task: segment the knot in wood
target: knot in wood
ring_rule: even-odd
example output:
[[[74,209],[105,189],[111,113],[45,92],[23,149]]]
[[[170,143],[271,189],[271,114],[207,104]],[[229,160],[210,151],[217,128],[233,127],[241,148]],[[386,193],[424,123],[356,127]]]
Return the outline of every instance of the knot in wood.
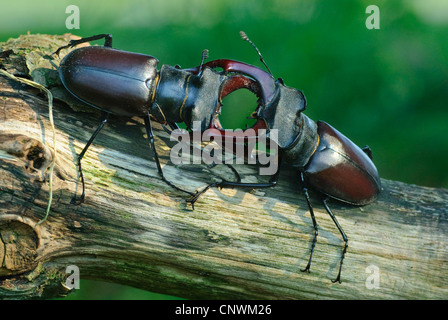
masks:
[[[34,268],[35,266],[35,260],[37,256],[38,238],[36,233],[32,227],[24,223],[14,220],[0,220],[0,277],[5,276],[9,276],[19,274]]]

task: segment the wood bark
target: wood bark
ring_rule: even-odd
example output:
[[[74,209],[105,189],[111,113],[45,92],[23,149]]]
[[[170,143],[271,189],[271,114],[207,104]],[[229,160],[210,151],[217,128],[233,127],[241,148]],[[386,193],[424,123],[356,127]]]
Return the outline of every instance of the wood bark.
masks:
[[[293,168],[283,168],[276,188],[253,190],[221,189],[211,188],[196,203],[194,210],[186,202],[187,195],[171,188],[160,179],[141,119],[112,117],[86,154],[83,163],[86,186],[86,201],[79,206],[69,203],[75,193],[81,194],[75,163],[78,154],[99,124],[98,114],[88,108],[75,111],[58,82],[47,84],[58,98],[54,108],[57,152],[53,188],[53,201],[48,221],[34,226],[44,216],[48,201],[48,167],[54,156],[52,149],[54,143],[48,119],[47,97],[39,91],[0,75],[0,298],[9,299],[47,298],[66,294],[72,291],[66,285],[68,266],[78,266],[81,279],[96,279],[129,285],[147,290],[194,299],[448,299],[448,190],[423,187],[382,179],[383,189],[379,198],[374,204],[363,207],[356,207],[334,202],[329,203],[350,241],[343,267],[341,284],[331,282],[337,275],[343,242],[337,229],[322,206],[318,194],[311,193],[319,230],[310,273],[301,272],[307,263],[311,247],[313,228],[307,205],[299,187],[297,173]],[[224,178],[234,180],[234,173],[222,164],[210,169],[204,164],[173,165],[169,160],[170,148],[176,143],[156,124],[156,143],[166,177],[183,189],[193,191]],[[256,166],[234,165],[244,180],[248,182],[262,181]],[[26,74],[30,70],[20,70],[11,61],[20,57],[18,45],[12,47],[17,56],[3,60],[3,67],[18,74]],[[59,37],[47,49],[40,47],[22,55],[53,49],[68,39]],[[50,75],[58,61],[43,69]]]

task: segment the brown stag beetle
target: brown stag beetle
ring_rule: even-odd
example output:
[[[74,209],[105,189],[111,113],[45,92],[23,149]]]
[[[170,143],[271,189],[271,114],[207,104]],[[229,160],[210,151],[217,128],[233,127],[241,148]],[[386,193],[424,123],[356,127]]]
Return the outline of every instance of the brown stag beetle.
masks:
[[[124,51],[112,48],[112,34],[100,34],[93,36],[70,41],[68,45],[59,48],[53,53],[58,56],[62,49],[71,48],[77,45],[94,40],[105,39],[104,46],[92,46],[82,47],[69,52],[61,61],[59,67],[59,76],[63,85],[71,94],[88,105],[102,111],[102,121],[78,156],[77,164],[82,186],[82,195],[78,198],[74,196],[72,203],[83,203],[85,196],[85,187],[81,163],[82,158],[95,138],[107,122],[110,114],[127,117],[136,116],[144,117],[146,130],[152,148],[159,175],[168,185],[193,197],[196,194],[179,188],[166,179],[163,173],[155,146],[151,121],[153,120],[162,124],[165,130],[172,132],[166,126],[174,130],[179,129],[177,123],[183,122],[190,131],[194,123],[200,123],[198,131],[202,132],[208,128],[217,128],[219,122],[216,110],[222,98],[219,93],[225,91],[224,87],[230,88],[235,85],[234,81],[223,72],[217,72],[208,67],[202,67],[203,61],[207,58],[208,50],[203,50],[200,72],[195,72],[166,65],[157,70],[158,59],[152,56]],[[231,60],[221,60],[227,62],[237,69],[250,70],[263,73],[260,69],[248,65],[244,63]],[[258,83],[252,81],[251,90],[258,93]],[[193,206],[195,201],[189,201]]]
[[[296,89],[285,86],[282,79],[275,80],[258,49],[243,31],[240,36],[254,47],[268,72],[256,67],[225,59],[211,61],[199,67],[189,70],[198,74],[205,68],[221,67],[225,72],[234,72],[238,74],[229,79],[220,94],[220,98],[233,91],[244,87],[261,96],[261,101],[253,115],[257,120],[254,127],[257,133],[259,129],[277,130],[278,136],[275,142],[279,149],[278,159],[298,169],[298,176],[312,219],[314,230],[314,234],[308,263],[303,271],[309,272],[313,253],[318,234],[318,227],[308,193],[308,187],[324,196],[322,200],[324,207],[337,227],[344,241],[344,246],[340,260],[338,275],[333,282],[341,282],[341,272],[343,262],[348,245],[348,239],[327,203],[329,197],[353,205],[365,205],[374,201],[379,195],[381,188],[381,181],[377,170],[372,161],[372,153],[368,146],[360,148],[338,131],[328,124],[322,121],[315,122],[302,113],[306,107],[306,99],[302,92]],[[264,188],[276,186],[279,174],[279,168],[268,183],[249,183],[224,181],[212,184],[195,194],[190,201],[194,202],[197,198],[210,187],[229,188]],[[222,136],[226,134],[219,125],[219,121],[211,122]]]
[[[313,253],[318,234],[318,227],[308,193],[308,187],[323,195],[323,205],[340,232],[345,244],[341,255],[338,274],[334,282],[341,282],[341,270],[348,243],[348,239],[328,205],[326,199],[331,198],[354,205],[365,205],[374,201],[380,192],[381,184],[377,170],[371,159],[371,153],[368,147],[361,149],[331,126],[323,121],[315,122],[302,113],[306,107],[306,99],[301,91],[285,86],[281,79],[275,80],[257,48],[243,31],[240,36],[254,47],[268,72],[254,66],[234,60],[220,59],[203,63],[209,53],[203,50],[202,61],[198,67],[186,69],[164,65],[157,71],[158,60],[151,56],[112,49],[112,35],[103,34],[71,41],[65,46],[58,49],[55,53],[82,43],[105,38],[105,46],[91,46],[79,48],[68,53],[60,63],[59,72],[61,80],[66,89],[83,102],[102,111],[104,115],[100,125],[77,158],[83,192],[78,201],[74,196],[74,202],[83,202],[85,191],[81,165],[81,160],[88,148],[107,121],[109,114],[144,117],[145,125],[160,177],[169,185],[190,195],[189,202],[193,205],[200,196],[211,187],[230,188],[265,188],[277,185],[280,165],[267,183],[243,183],[238,175],[238,181],[234,182],[224,180],[210,185],[194,193],[180,189],[164,177],[155,147],[151,120],[167,125],[173,130],[178,128],[177,123],[183,122],[191,132],[194,122],[199,122],[201,132],[212,128],[216,135],[229,136],[228,132],[221,125],[219,117],[223,98],[235,90],[246,88],[258,96],[258,106],[252,115],[256,120],[250,131],[255,137],[263,130],[268,133],[277,130],[278,134],[274,142],[278,147],[278,161],[297,167],[298,177],[312,218],[314,233],[308,263],[303,271],[309,272]]]

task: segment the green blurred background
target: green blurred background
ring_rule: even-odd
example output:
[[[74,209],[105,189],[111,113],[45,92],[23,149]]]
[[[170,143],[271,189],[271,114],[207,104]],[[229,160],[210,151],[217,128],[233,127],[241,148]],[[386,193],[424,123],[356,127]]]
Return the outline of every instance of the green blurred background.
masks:
[[[242,61],[262,67],[254,50],[239,38],[239,31],[243,29],[257,45],[275,76],[282,77],[287,85],[300,89],[305,93],[308,103],[307,115],[311,118],[328,122],[361,146],[368,144],[372,148],[376,165],[383,178],[434,187],[448,187],[448,173],[447,169],[448,147],[447,129],[448,125],[448,0],[333,1],[327,0],[253,0],[249,1],[237,0],[215,1],[198,0],[56,1],[15,0],[3,3],[0,12],[0,42],[27,32],[58,34],[70,32],[82,37],[100,33],[111,33],[114,37],[114,47],[153,55],[163,64],[191,67],[199,64],[202,49],[210,49],[210,59],[228,58]],[[91,281],[82,280],[81,289],[69,298],[86,299],[149,299],[172,298],[134,289]],[[242,127],[245,120],[233,121],[251,113],[257,100],[252,94],[234,93],[224,100],[223,121],[227,128]],[[374,4],[380,8],[380,30],[368,30],[365,25],[367,6]],[[78,5],[80,12],[80,29],[68,30],[64,24],[67,18],[66,7],[71,4]],[[241,110],[242,114],[235,115],[235,109]]]

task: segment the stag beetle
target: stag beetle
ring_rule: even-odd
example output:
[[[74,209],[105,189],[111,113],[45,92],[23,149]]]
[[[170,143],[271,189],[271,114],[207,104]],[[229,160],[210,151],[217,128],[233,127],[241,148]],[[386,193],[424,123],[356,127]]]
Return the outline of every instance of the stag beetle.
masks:
[[[191,72],[199,73],[205,68],[222,67],[226,72],[231,71],[244,75],[234,76],[231,88],[224,87],[221,93],[221,97],[229,92],[244,87],[251,90],[258,95],[261,91],[261,101],[253,115],[257,121],[254,126],[255,129],[265,128],[278,131],[278,138],[275,142],[279,149],[278,160],[297,168],[299,181],[309,209],[314,229],[314,235],[311,247],[308,263],[302,271],[309,272],[313,253],[318,234],[318,227],[308,192],[308,187],[323,195],[322,201],[323,205],[338,229],[344,241],[337,277],[333,282],[341,282],[341,273],[343,262],[348,245],[348,239],[326,201],[330,198],[353,205],[366,205],[374,201],[379,195],[381,188],[381,181],[377,170],[372,161],[372,152],[368,146],[360,148],[333,127],[322,121],[315,122],[302,113],[306,109],[307,103],[304,94],[299,90],[285,86],[281,78],[275,80],[258,49],[243,31],[240,36],[254,47],[268,72],[253,66],[241,65],[234,61],[226,60],[216,60],[206,63],[202,66],[190,69]],[[271,178],[268,183],[248,183],[224,181],[212,184],[197,193],[189,200],[193,202],[210,187],[229,188],[264,188],[273,187],[278,183],[279,169]],[[219,121],[211,122],[221,135],[225,134],[220,126]],[[254,82],[259,86],[254,86]]]
[[[349,240],[326,202],[330,198],[354,205],[365,205],[374,201],[380,192],[381,182],[376,168],[371,159],[371,150],[367,147],[361,149],[334,128],[322,121],[314,122],[303,113],[307,104],[304,94],[299,90],[286,86],[281,78],[275,80],[260,52],[246,34],[241,31],[241,36],[254,47],[268,72],[246,63],[228,59],[220,59],[203,63],[208,55],[204,50],[200,66],[188,69],[164,65],[157,71],[158,60],[151,56],[112,49],[112,36],[107,33],[72,41],[55,52],[92,40],[105,39],[105,46],[90,46],[76,49],[67,54],[60,63],[59,74],[64,87],[77,98],[91,106],[100,109],[104,114],[102,121],[78,157],[78,167],[83,187],[83,192],[78,202],[82,201],[85,195],[84,182],[82,175],[81,160],[87,149],[107,121],[109,114],[144,117],[146,129],[161,178],[172,187],[190,195],[189,202],[193,205],[200,196],[211,187],[230,188],[267,188],[277,185],[279,168],[267,183],[243,183],[240,178],[235,182],[223,180],[212,184],[194,193],[180,189],[164,177],[155,148],[151,120],[167,125],[174,130],[178,128],[177,123],[184,122],[190,131],[194,121],[199,121],[201,132],[212,128],[217,135],[229,135],[219,122],[222,99],[233,91],[244,88],[254,93],[258,98],[258,106],[252,115],[257,120],[251,128],[256,136],[262,130],[278,130],[278,136],[275,142],[278,146],[278,161],[297,167],[298,177],[311,215],[314,231],[308,263],[303,271],[309,272],[314,249],[318,234],[318,228],[308,192],[308,187],[323,195],[323,205],[338,229],[344,241],[337,278],[332,282],[341,282],[341,271]]]
[[[178,129],[177,123],[184,122],[188,129],[192,127],[193,122],[198,121],[202,124],[199,130],[204,131],[208,126],[218,100],[216,93],[227,77],[208,68],[204,68],[199,75],[175,67],[164,65],[157,71],[158,59],[148,55],[123,51],[112,48],[112,34],[100,34],[94,36],[70,41],[68,45],[59,48],[53,53],[58,56],[62,49],[74,47],[79,44],[95,40],[105,39],[104,46],[89,46],[76,49],[68,53],[59,64],[59,76],[64,87],[74,96],[88,105],[102,111],[101,123],[78,156],[77,164],[82,186],[82,194],[79,199],[73,198],[72,203],[82,203],[85,197],[85,187],[81,164],[82,158],[95,138],[107,122],[110,114],[128,117],[135,116],[140,116],[144,117],[146,131],[152,148],[160,177],[169,185],[174,188],[193,196],[194,193],[179,188],[166,179],[163,173],[155,146],[151,119],[163,124],[165,129],[167,125],[172,129]],[[206,59],[207,51],[204,50],[201,63]]]

